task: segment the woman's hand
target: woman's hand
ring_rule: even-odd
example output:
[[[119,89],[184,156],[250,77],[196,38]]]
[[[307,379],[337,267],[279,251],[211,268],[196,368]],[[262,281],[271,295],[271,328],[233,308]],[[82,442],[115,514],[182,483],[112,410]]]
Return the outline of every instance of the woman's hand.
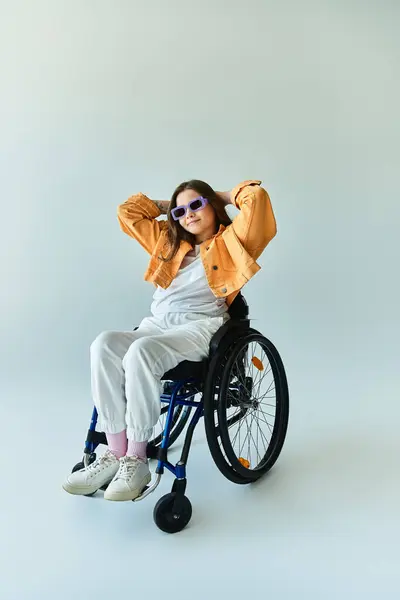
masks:
[[[229,191],[225,191],[227,192],[216,192],[216,193],[218,197],[224,205],[232,204],[231,203],[231,192]]]
[[[159,209],[162,215],[163,214],[167,214],[170,203],[170,201],[161,201],[153,200],[153,202]]]

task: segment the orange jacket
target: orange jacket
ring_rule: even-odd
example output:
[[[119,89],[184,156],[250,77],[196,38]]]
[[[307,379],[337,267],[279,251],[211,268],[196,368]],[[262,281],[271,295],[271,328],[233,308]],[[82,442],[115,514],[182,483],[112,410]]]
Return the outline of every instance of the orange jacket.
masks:
[[[231,202],[241,211],[229,226],[220,225],[218,232],[200,245],[200,255],[209,285],[215,297],[226,297],[226,304],[230,305],[240,290],[261,267],[255,262],[272,238],[276,235],[276,223],[268,192],[260,186],[261,181],[249,180],[241,183],[231,191]],[[122,231],[137,240],[151,256],[149,264],[144,276],[145,280],[166,289],[175,277],[184,257],[192,248],[190,243],[182,240],[178,252],[170,262],[164,262],[157,258],[164,248],[163,257],[169,251],[167,235],[168,221],[156,219],[161,213],[158,207],[144,194],[140,193],[131,197],[118,207],[118,218]]]

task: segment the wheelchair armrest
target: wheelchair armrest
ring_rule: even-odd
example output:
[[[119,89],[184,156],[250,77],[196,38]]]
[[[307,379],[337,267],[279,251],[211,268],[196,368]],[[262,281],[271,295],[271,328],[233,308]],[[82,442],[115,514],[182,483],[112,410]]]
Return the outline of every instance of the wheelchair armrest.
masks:
[[[250,320],[246,318],[231,318],[222,326],[221,326],[211,339],[210,344],[210,358],[217,350],[221,345],[222,339],[224,343],[224,348],[232,344],[237,335],[239,328],[240,330],[247,329],[250,325]]]

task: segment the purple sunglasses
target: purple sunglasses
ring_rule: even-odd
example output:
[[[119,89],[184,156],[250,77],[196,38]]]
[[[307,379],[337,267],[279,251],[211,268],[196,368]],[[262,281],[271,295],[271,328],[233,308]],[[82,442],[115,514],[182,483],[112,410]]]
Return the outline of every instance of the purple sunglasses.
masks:
[[[187,205],[183,205],[175,208],[170,211],[174,220],[178,220],[184,217],[188,209],[193,212],[195,212],[204,208],[209,200],[201,196],[200,196],[190,201]]]

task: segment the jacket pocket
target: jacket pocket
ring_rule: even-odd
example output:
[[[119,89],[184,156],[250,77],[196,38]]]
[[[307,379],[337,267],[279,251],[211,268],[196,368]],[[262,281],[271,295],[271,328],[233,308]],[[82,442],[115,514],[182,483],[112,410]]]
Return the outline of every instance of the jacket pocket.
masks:
[[[236,272],[238,269],[238,257],[232,256],[227,247],[224,241],[220,237],[219,243],[216,244],[217,255],[217,259],[219,262],[222,270],[230,272]]]

